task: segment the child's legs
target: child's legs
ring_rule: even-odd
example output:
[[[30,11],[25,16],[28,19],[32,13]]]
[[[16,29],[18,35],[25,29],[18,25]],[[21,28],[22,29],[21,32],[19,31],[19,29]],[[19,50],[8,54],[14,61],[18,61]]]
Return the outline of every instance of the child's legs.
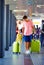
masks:
[[[26,51],[27,49],[28,51],[31,46],[31,43],[27,42],[25,42]]]
[[[30,36],[24,36],[25,44],[26,50],[30,50],[29,49],[31,46],[32,35],[28,35]]]

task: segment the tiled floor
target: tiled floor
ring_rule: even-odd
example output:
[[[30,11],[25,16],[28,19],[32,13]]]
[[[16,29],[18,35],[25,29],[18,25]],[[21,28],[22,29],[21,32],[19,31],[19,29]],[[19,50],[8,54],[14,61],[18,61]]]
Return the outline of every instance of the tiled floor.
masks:
[[[44,54],[31,54],[31,58],[33,62],[34,65],[44,65]]]
[[[24,55],[24,65],[33,65],[33,63],[31,59],[31,56],[29,55]]]
[[[28,65],[33,65],[33,63],[32,63],[30,55],[29,56],[24,54],[13,54],[12,52],[12,48],[10,47],[9,51],[5,51],[5,55],[3,59],[0,59],[0,65],[27,65],[28,62]]]
[[[2,59],[0,59],[0,65],[24,65],[24,55],[20,55],[22,54],[18,55],[14,54],[11,52],[11,47],[10,50],[5,52],[5,57]]]
[[[17,55],[12,53],[12,47],[10,47],[9,51],[5,51],[5,57],[2,59],[0,59],[0,65],[44,65],[44,48],[42,48],[40,54],[34,53],[33,53],[29,55],[22,54],[18,55],[20,54]],[[21,50],[24,54],[25,49],[24,48],[24,44],[22,44],[23,46],[22,45],[22,50]]]
[[[35,53],[31,54],[31,58],[33,62],[34,65],[44,65],[44,48],[42,48],[40,54]]]

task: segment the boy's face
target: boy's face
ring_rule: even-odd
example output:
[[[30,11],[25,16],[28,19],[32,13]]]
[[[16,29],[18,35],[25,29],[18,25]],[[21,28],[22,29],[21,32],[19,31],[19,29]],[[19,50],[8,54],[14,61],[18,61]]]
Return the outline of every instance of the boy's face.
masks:
[[[23,20],[27,21],[25,22],[28,22],[28,18]]]

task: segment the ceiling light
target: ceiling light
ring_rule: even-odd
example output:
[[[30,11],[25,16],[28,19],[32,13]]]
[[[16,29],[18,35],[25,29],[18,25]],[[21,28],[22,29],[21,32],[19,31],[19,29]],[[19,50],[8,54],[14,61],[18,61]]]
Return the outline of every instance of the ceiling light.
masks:
[[[37,5],[38,8],[39,6],[39,8],[43,6],[44,8],[44,5]]]
[[[17,6],[16,8],[18,8]]]
[[[13,10],[13,12],[27,12],[27,10]]]
[[[41,6],[39,5],[36,6],[39,8],[41,8]]]
[[[15,1],[17,0],[12,0]]]

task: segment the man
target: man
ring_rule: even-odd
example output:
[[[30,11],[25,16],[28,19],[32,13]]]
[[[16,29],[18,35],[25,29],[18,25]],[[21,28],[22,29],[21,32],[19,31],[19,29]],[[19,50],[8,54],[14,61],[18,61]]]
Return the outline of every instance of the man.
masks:
[[[44,46],[44,20],[42,20],[42,25],[41,36],[41,47]]]

